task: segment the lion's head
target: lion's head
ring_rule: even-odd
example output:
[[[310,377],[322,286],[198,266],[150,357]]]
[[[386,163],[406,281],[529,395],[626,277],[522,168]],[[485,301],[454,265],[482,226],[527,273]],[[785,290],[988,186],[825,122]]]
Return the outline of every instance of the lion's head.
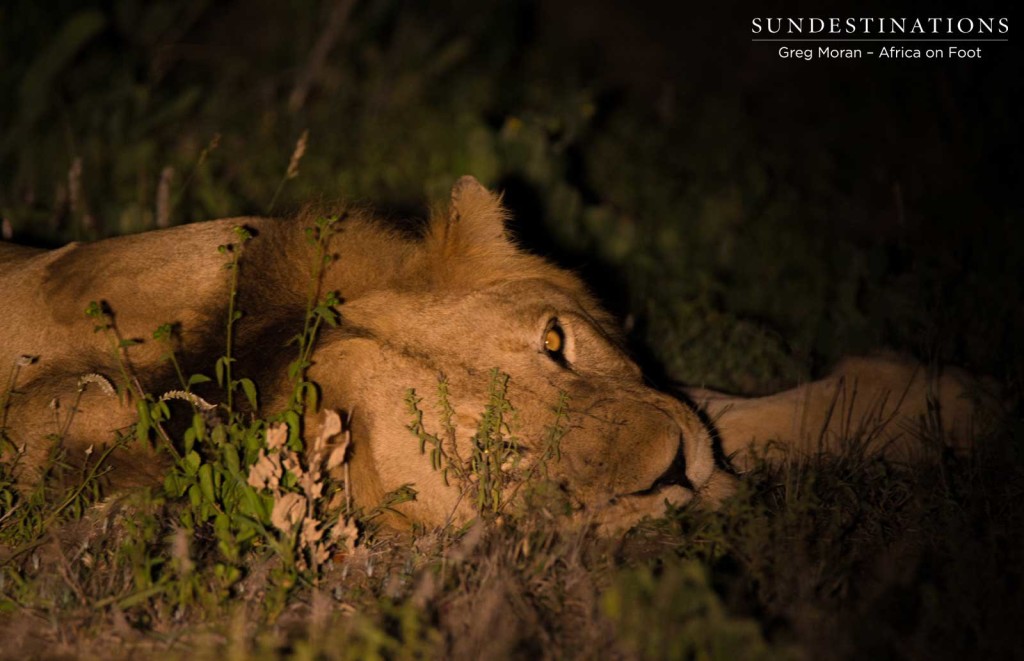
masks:
[[[622,349],[616,325],[575,276],[517,248],[505,232],[506,213],[499,198],[467,176],[454,187],[450,209],[433,217],[424,242],[406,258],[411,265],[404,286],[371,289],[341,306],[344,328],[322,338],[313,378],[323,387],[325,404],[337,402],[352,411],[354,447],[352,486],[359,500],[373,503],[404,484],[413,484],[419,496],[402,510],[415,520],[436,524],[467,518],[481,504],[492,507],[520,492],[520,483],[544,476],[577,512],[613,529],[664,511],[666,503],[681,505],[700,495],[713,500],[721,495],[730,480],[715,468],[710,436],[693,409],[645,384],[639,368]]]

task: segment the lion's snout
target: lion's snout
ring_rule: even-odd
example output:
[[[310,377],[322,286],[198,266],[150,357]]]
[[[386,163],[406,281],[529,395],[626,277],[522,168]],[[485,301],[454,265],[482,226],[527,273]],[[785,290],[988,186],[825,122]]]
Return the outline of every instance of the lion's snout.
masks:
[[[681,435],[678,442],[677,450],[671,464],[665,470],[646,491],[649,492],[655,492],[665,487],[672,486],[680,486],[692,490],[693,486],[686,474],[686,462],[683,450],[683,440]]]
[[[692,490],[692,482],[687,473],[688,464],[684,440],[688,435],[675,411],[658,399],[639,393],[637,397],[600,400],[589,404],[579,416],[572,434],[575,439],[566,455],[569,482],[586,491],[593,491],[598,500],[651,492],[667,486],[680,486]]]
[[[660,392],[644,389],[631,396],[591,404],[579,430],[587,440],[576,449],[583,455],[571,461],[569,481],[578,485],[581,500],[592,505],[587,510],[603,531],[610,533],[626,528],[645,516],[662,517],[669,507],[681,507],[698,497],[712,505],[732,492],[732,478],[715,468],[709,433],[696,414],[683,403]]]

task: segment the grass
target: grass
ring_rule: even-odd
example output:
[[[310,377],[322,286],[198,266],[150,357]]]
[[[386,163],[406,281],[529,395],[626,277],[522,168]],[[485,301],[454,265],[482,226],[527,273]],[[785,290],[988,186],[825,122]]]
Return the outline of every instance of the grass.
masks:
[[[33,494],[16,494],[8,465],[0,473],[0,621],[5,655],[102,655],[114,643],[141,655],[248,658],[578,657],[644,658],[1013,656],[1019,648],[1024,522],[1016,505],[1024,490],[1021,424],[1020,212],[1012,197],[1013,149],[1021,137],[1008,95],[975,93],[1015,85],[997,54],[983,65],[798,74],[755,62],[746,78],[725,59],[707,66],[686,57],[619,77],[541,26],[542,10],[510,2],[484,14],[455,0],[411,9],[396,2],[355,3],[347,14],[325,3],[63,5],[44,10],[31,3],[0,11],[0,86],[13,101],[0,110],[0,216],[15,241],[48,245],[236,214],[280,212],[323,197],[375,201],[397,216],[443,196],[464,172],[505,190],[523,242],[580,269],[631,326],[630,340],[654,370],[669,380],[749,393],[768,392],[818,374],[840,355],[889,347],[931,363],[953,362],[997,379],[1011,414],[1004,428],[982,439],[969,459],[935,455],[912,467],[850,454],[755,468],[719,512],[685,509],[610,541],[529,514],[462,531],[424,531],[402,536],[376,529],[376,512],[346,513],[363,521],[359,546],[334,546],[328,556],[301,542],[302,524],[283,530],[271,521],[276,503],[308,496],[298,478],[319,468],[297,458],[298,411],[312,403],[306,373],[317,329],[334,318],[313,263],[305,327],[295,344],[293,416],[280,421],[244,417],[236,403],[259,404],[228,350],[211,372],[233,400],[218,422],[197,411],[173,445],[181,455],[163,488],[104,501],[94,473],[68,470],[55,442],[49,477]],[[129,442],[158,442],[170,410],[161,393],[136,393],[141,420]],[[485,468],[446,459],[447,430],[419,429],[426,461],[454,473]],[[253,465],[289,458],[294,469],[277,492],[248,483]],[[497,385],[490,425],[479,438],[506,450]],[[96,319],[116,356],[128,352],[99,306]],[[286,445],[268,449],[266,437],[274,424],[286,424]],[[474,495],[484,509],[501,507],[485,480]],[[18,374],[15,365],[0,410],[0,434]],[[206,377],[180,373],[182,394]],[[173,359],[173,328],[158,329]],[[548,459],[557,461],[557,420]],[[614,55],[619,32],[602,41]],[[310,240],[332,231],[327,218]],[[242,236],[225,261],[245,250]],[[321,39],[328,56],[312,56]]]
[[[716,513],[686,508],[664,520],[648,522],[618,541],[555,525],[544,517],[505,518],[502,526],[481,523],[467,531],[421,531],[408,538],[381,530],[320,569],[315,583],[299,582],[280,603],[271,596],[283,579],[279,560],[255,551],[240,564],[245,576],[226,575],[215,531],[184,533],[180,505],[142,494],[86,512],[84,519],[55,530],[31,557],[5,569],[3,586],[10,636],[28,625],[38,638],[14,637],[20,650],[60,650],[61,641],[72,641],[78,653],[98,653],[113,635],[131,648],[162,656],[234,654],[334,658],[545,655],[555,657],[608,655],[624,658],[826,657],[895,652],[909,656],[942,657],[1012,649],[1017,639],[1012,623],[1019,604],[1021,517],[1012,505],[1021,488],[1019,475],[1000,481],[990,479],[991,471],[1006,471],[1006,458],[978,454],[975,465],[947,461],[906,468],[869,458],[837,457],[780,466],[761,465],[743,480],[740,494]],[[175,576],[169,584],[153,577]],[[35,619],[48,612],[50,623]]]

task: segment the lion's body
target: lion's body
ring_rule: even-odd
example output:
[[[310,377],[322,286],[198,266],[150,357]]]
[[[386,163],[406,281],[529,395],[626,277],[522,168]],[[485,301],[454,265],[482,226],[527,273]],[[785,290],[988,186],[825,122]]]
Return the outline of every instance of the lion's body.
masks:
[[[371,507],[389,490],[414,482],[420,497],[403,507],[412,518],[435,524],[471,515],[469,507],[420,453],[417,439],[409,430],[408,389],[420,396],[425,424],[436,432],[446,423],[435,393],[443,376],[450,393],[456,437],[465,456],[487,400],[491,367],[509,376],[507,398],[516,411],[513,432],[521,440],[526,461],[537,461],[543,436],[558,422],[552,410],[563,393],[569,395],[560,459],[553,476],[575,504],[608,526],[619,526],[700,496],[713,502],[725,492],[729,479],[713,461],[711,432],[692,407],[647,387],[634,363],[622,352],[615,327],[576,277],[518,249],[504,236],[505,213],[497,198],[467,177],[455,186],[450,212],[434,217],[422,238],[398,233],[365,216],[352,213],[330,245],[332,256],[320,289],[340,293],[341,326],[322,333],[310,376],[321,387],[323,406],[350,411],[353,434],[352,484],[358,503]],[[67,410],[85,373],[120,374],[109,332],[93,332],[96,322],[83,314],[91,300],[107,304],[120,338],[144,340],[123,352],[144,389],[157,394],[180,386],[152,333],[160,324],[174,323],[186,372],[206,371],[223,352],[230,290],[229,255],[218,254],[218,246],[239,243],[233,228],[242,224],[256,235],[239,251],[238,307],[245,315],[236,325],[237,370],[259,383],[262,407],[269,412],[282,409],[292,391],[286,368],[296,351],[285,343],[302,329],[315,253],[305,238],[305,222],[239,217],[45,251],[0,244],[0,366],[14,366],[26,355],[38,359],[17,369],[15,390],[4,413],[7,436],[26,449],[25,465],[38,466],[47,454],[46,436],[59,430],[50,403],[57,397]],[[769,398],[744,400],[701,391],[692,395],[712,412],[726,454],[743,453],[750,442],[776,439],[808,449],[876,411],[877,447],[915,437],[907,424],[927,410],[927,380],[911,365],[887,360],[854,364],[844,390],[838,377]],[[84,393],[63,441],[74,455],[133,423],[134,409],[92,388]],[[971,411],[947,379],[940,382],[941,420],[961,434]],[[124,461],[122,482],[154,478],[152,460]],[[557,352],[545,347],[545,335],[555,329],[561,338]],[[849,398],[855,381],[863,395]]]

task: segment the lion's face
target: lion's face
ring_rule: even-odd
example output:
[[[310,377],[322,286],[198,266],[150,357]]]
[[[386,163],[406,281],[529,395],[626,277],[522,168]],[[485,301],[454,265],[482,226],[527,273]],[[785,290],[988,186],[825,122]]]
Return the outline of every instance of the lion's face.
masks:
[[[409,482],[419,491],[417,501],[406,506],[411,517],[439,524],[471,515],[478,482],[492,469],[480,465],[481,428],[502,408],[501,436],[516,445],[505,456],[505,498],[521,492],[517,483],[545,477],[579,513],[614,528],[665,510],[665,503],[684,504],[709,483],[714,472],[710,438],[694,412],[680,402],[644,385],[639,368],[622,350],[612,323],[576,278],[512,247],[501,235],[511,252],[497,257],[501,266],[474,270],[471,263],[444,266],[439,287],[370,293],[342,306],[346,330],[324,340],[314,378],[324,386],[325,404],[336,398],[352,411],[355,447],[353,489],[370,501]],[[419,433],[409,427],[422,411],[422,432],[438,437],[444,454],[441,467],[448,466],[448,484],[427,453],[421,455]],[[465,468],[470,483],[458,480],[459,469]],[[481,187],[470,192],[491,197]],[[417,404],[410,406],[410,390]]]

